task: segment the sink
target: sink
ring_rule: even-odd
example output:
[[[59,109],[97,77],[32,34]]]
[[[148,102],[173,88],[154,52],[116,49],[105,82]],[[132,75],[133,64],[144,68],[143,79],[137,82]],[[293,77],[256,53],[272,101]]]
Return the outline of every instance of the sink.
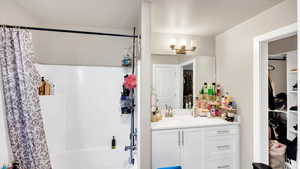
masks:
[[[158,122],[155,122],[151,124],[152,129],[156,130],[163,129],[169,129],[188,128],[195,127],[208,126],[223,125],[230,124],[234,124],[230,122],[228,122],[220,118],[216,118],[200,117],[195,117],[185,114],[187,115],[175,115],[174,117],[170,118],[165,118],[162,120]]]

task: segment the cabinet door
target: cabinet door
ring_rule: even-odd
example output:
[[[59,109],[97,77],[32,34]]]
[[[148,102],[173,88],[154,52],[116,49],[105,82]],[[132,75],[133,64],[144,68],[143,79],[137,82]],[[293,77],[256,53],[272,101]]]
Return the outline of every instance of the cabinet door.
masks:
[[[202,169],[203,167],[203,132],[201,128],[197,128],[199,129],[186,129],[182,130],[182,138],[183,136],[182,143],[183,150],[182,153],[183,169]]]
[[[155,169],[162,167],[173,166],[180,165],[180,146],[181,148],[180,141],[180,131],[178,130],[162,130],[160,131],[153,131],[152,134],[152,168]]]

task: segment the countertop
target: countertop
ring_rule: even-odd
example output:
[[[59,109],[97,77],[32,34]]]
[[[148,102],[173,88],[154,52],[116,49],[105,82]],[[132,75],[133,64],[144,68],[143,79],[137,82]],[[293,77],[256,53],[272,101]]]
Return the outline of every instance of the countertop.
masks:
[[[241,123],[237,122],[230,122],[223,120],[224,119],[213,117],[215,118],[201,117],[196,117],[196,118],[190,115],[175,115],[174,117],[170,118],[165,118],[162,120],[158,122],[152,122],[151,125],[152,130],[163,130],[170,129],[189,128],[209,127],[217,126],[234,125],[238,125]]]

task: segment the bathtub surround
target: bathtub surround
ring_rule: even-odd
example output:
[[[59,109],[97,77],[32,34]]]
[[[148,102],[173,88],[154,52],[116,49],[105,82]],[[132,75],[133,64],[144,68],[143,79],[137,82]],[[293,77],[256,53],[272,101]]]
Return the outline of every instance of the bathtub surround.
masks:
[[[49,158],[47,143],[43,123],[37,88],[39,85],[40,77],[33,63],[33,52],[31,32],[26,31],[13,28],[0,28],[0,60],[4,95],[5,107],[9,139],[11,144],[11,148],[14,160],[19,161],[21,168],[36,169],[51,169],[50,156]]]
[[[40,74],[55,84],[56,88],[55,95],[45,96],[40,96],[41,107],[44,120],[46,135],[49,147],[49,151],[52,165],[54,169],[127,169],[133,166],[129,164],[129,152],[124,151],[125,146],[130,144],[129,136],[130,128],[130,115],[121,115],[120,103],[119,99],[122,88],[124,74],[130,73],[128,69],[120,67],[64,66],[52,65],[36,65]],[[112,137],[115,136],[116,142],[116,149],[112,149]]]

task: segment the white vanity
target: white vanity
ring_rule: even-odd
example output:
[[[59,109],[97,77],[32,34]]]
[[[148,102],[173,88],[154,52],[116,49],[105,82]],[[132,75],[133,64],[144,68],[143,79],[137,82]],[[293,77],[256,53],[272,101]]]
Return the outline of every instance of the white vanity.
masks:
[[[162,167],[181,165],[185,169],[240,169],[239,126],[239,122],[230,122],[217,118],[211,118],[201,117],[195,118],[190,115],[176,115],[172,118],[167,118],[158,122],[152,123],[152,169],[156,169]]]

